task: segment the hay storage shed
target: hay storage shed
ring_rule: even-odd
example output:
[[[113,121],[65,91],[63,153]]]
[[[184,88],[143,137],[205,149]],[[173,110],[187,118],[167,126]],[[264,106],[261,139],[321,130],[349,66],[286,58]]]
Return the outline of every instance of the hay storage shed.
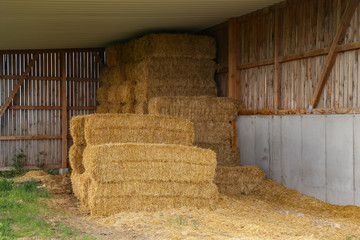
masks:
[[[8,170],[11,165],[11,158],[21,149],[26,156],[25,168],[36,168],[36,159],[40,158],[47,168],[68,168],[68,148],[73,144],[69,134],[69,120],[72,116],[94,113],[96,105],[96,94],[100,69],[104,62],[104,47],[114,42],[125,41],[149,32],[199,32],[216,38],[218,47],[217,62],[220,66],[216,76],[220,95],[242,100],[247,108],[239,112],[237,123],[237,143],[240,149],[242,165],[259,165],[268,176],[288,187],[330,203],[360,205],[360,161],[359,140],[360,114],[359,51],[359,0],[290,0],[281,2],[274,0],[240,1],[199,0],[195,1],[170,1],[156,4],[146,1],[65,1],[34,1],[0,0],[0,29],[2,33],[0,43],[0,170]]]

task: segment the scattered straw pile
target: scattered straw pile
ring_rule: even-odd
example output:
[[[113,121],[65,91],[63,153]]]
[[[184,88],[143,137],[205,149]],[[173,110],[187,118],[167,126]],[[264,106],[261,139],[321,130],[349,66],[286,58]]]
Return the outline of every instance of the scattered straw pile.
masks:
[[[16,178],[14,182],[20,182],[29,181],[33,179],[37,180],[37,181],[45,187],[49,193],[58,194],[68,194],[72,192],[70,177],[70,173],[68,173],[60,175],[51,175],[43,171],[29,171],[24,175]]]
[[[217,167],[216,171],[215,182],[218,187],[220,193],[231,194],[231,195],[238,194],[250,194],[257,186],[263,182],[266,174],[259,167],[253,166],[242,166],[240,167]]]
[[[194,137],[193,130],[193,125],[189,120],[171,117],[143,115],[129,114],[94,114],[86,117],[85,126],[85,136],[87,144],[94,145],[109,143],[124,143],[128,142],[139,143],[162,143],[188,145],[192,145]]]
[[[202,96],[200,97],[160,97],[154,98],[149,101],[149,114],[174,116],[184,118],[191,120],[194,124],[195,142],[193,143],[197,146],[210,149],[216,152],[217,158],[218,166],[240,166],[240,154],[238,148],[232,148],[232,139],[234,134],[234,130],[231,121],[236,120],[237,114],[237,109],[234,101],[228,98],[221,98],[209,96]]]

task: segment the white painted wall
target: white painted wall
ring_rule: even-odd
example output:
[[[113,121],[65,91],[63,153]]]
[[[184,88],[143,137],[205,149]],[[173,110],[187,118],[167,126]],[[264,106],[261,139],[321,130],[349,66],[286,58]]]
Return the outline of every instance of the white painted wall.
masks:
[[[326,202],[342,205],[355,205],[360,206],[360,114],[346,114],[344,115],[299,115],[277,116],[239,116],[237,120],[238,142],[241,155],[241,161],[243,165],[256,165],[262,168],[269,177],[289,188],[297,190],[306,195],[314,197]]]

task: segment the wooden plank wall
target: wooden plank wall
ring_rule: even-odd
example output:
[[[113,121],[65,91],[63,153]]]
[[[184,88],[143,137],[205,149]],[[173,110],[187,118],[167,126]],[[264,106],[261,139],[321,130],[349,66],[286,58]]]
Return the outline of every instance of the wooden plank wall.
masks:
[[[281,91],[279,109],[286,113],[306,113],[326,56],[349,0],[289,0],[259,11],[237,18],[238,23],[240,54],[240,60],[237,64],[240,75],[240,84],[237,88],[239,95],[247,107],[247,114],[258,113],[274,113],[274,73],[275,17],[278,13],[279,23],[279,61],[281,66],[280,79]],[[341,112],[360,112],[360,69],[359,65],[360,55],[360,9],[358,6],[343,41],[338,49],[338,54],[335,64],[322,92],[316,112],[337,112],[336,108]],[[227,84],[227,63],[225,59],[229,50],[227,46],[228,38],[228,25],[224,23],[218,26],[208,29],[202,32],[214,36],[218,41],[219,46],[218,62],[221,68],[217,75],[218,84],[220,89],[220,96],[228,96]]]
[[[35,159],[39,158],[44,161],[47,168],[60,168],[62,163],[62,125],[61,76],[61,54],[64,54],[66,71],[66,83],[67,121],[73,116],[94,113],[96,105],[96,90],[98,86],[99,70],[100,66],[96,59],[94,54],[102,54],[104,49],[80,49],[70,50],[8,51],[0,51],[0,105],[3,105],[35,53],[39,51],[40,55],[9,106],[0,120],[0,170],[7,170],[12,163],[12,158],[18,151],[23,150],[26,156],[26,167],[33,168],[36,164]],[[73,143],[69,138],[68,147]],[[45,152],[41,156],[40,152]],[[69,135],[69,129],[66,130]]]

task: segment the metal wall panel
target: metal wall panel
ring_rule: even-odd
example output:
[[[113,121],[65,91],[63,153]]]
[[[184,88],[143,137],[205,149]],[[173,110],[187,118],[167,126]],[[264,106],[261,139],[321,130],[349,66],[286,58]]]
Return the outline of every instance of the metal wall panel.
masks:
[[[282,146],[281,137],[281,118],[283,117],[273,116],[270,120],[270,130],[269,128],[270,136],[270,171],[269,176],[271,176],[273,180],[277,182],[281,182],[281,164],[282,166],[281,151]]]
[[[255,120],[255,140],[256,138],[255,145],[255,165],[259,166],[261,168],[266,172],[267,176],[269,176],[269,166],[270,162],[269,145],[269,122],[267,118],[268,117],[257,117]]]
[[[255,120],[256,118],[251,116],[249,117],[245,116],[247,117],[242,118],[245,120],[239,122],[237,131],[238,139],[238,143],[240,150],[240,158],[242,162],[243,165],[255,165],[255,158],[256,160],[255,153]]]
[[[354,175],[355,199],[355,205],[356,205],[360,206],[360,115],[355,115],[354,120],[354,166],[355,164],[354,171]]]

